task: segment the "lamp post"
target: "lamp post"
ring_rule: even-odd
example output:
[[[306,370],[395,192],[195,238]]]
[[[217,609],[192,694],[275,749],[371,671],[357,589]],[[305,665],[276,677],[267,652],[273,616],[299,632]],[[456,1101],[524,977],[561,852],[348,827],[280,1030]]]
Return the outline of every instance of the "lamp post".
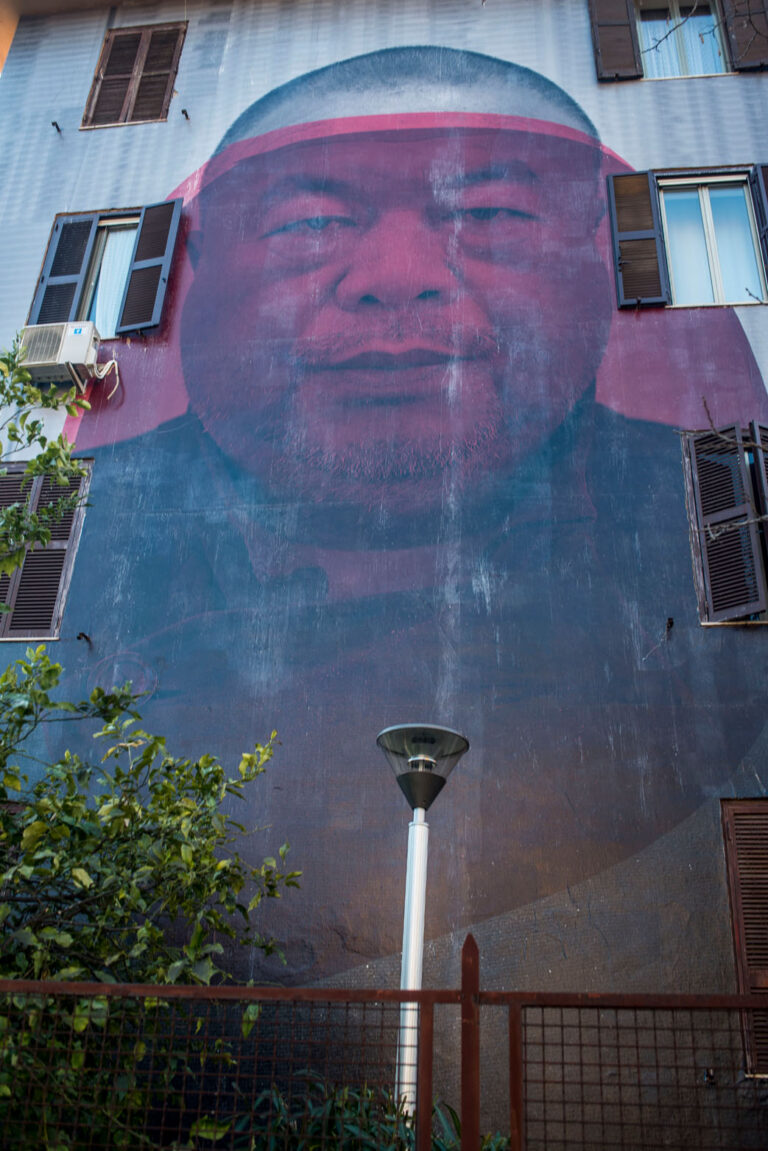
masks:
[[[386,728],[377,736],[377,744],[384,753],[413,812],[413,818],[409,826],[401,974],[401,990],[420,990],[422,983],[424,931],[429,830],[425,814],[444,786],[449,775],[469,746],[465,737],[450,729],[438,726],[406,724]],[[396,1079],[396,1097],[404,1100],[406,1111],[413,1114],[416,1106],[418,1004],[404,1002],[401,1006]]]

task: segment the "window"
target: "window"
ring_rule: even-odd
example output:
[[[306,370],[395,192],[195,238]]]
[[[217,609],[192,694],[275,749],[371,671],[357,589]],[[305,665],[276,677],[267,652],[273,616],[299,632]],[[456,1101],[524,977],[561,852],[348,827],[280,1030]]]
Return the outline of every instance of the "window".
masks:
[[[731,70],[750,70],[768,67],[768,0],[690,0],[688,4],[675,0],[588,0],[598,80],[605,81],[718,73]]]
[[[102,339],[159,325],[181,213],[181,200],[173,200],[138,209],[60,216],[55,221],[29,317],[28,324],[47,324],[92,319]]]
[[[82,127],[93,128],[166,119],[187,25],[182,23],[110,30],[106,35],[82,122]]]
[[[0,614],[0,639],[57,638],[84,514],[84,502],[90,478],[90,463],[78,461],[86,470],[86,475],[72,479],[68,488],[61,487],[48,477],[41,477],[25,482],[25,464],[6,465],[6,474],[0,477],[0,507],[5,508],[26,502],[34,512],[57,503],[64,497],[77,498],[80,502],[68,510],[52,525],[50,542],[44,548],[38,547],[27,551],[23,564],[10,575],[0,575],[0,601],[8,605],[11,611]]]
[[[741,994],[768,996],[768,801],[764,799],[723,800],[722,810],[726,860],[731,907],[738,986]],[[768,1010],[744,1012],[743,1024],[748,1074],[768,1075]]]
[[[682,176],[644,172],[608,177],[609,199],[619,308],[671,304],[681,306],[759,303],[768,301],[766,270],[768,263],[768,165],[760,165],[749,171]]]
[[[702,623],[764,620],[768,604],[767,568],[768,516],[768,428],[753,422],[747,429],[737,425],[707,431],[686,433],[682,438],[695,579]]]
[[[699,2],[681,4],[676,0],[661,5],[657,0],[637,0],[638,31],[643,75],[650,78],[720,73],[727,70],[719,32],[719,20],[717,10],[712,4]]]
[[[766,294],[750,197],[746,180],[733,181],[724,177],[703,182],[688,183],[683,180],[659,181],[662,216],[669,267],[672,303],[682,305],[765,302]]]

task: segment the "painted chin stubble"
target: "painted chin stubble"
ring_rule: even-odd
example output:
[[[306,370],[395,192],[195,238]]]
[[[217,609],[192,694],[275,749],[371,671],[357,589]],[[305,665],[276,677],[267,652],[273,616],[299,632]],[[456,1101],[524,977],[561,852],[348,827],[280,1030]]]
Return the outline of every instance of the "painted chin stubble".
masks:
[[[358,440],[351,437],[346,423],[344,402],[336,395],[323,413],[311,418],[304,409],[307,395],[301,388],[307,382],[303,371],[288,372],[287,364],[281,365],[292,380],[281,389],[275,386],[280,367],[274,364],[271,381],[251,394],[251,402],[234,412],[224,388],[210,391],[200,415],[219,446],[265,480],[277,493],[297,495],[309,502],[320,502],[331,493],[339,499],[381,498],[381,486],[398,485],[405,487],[442,477],[449,469],[456,482],[472,482],[510,457],[509,438],[497,387],[488,376],[480,396],[457,376],[458,366],[445,373],[440,387],[435,385],[432,368],[424,372],[430,387],[420,387],[416,403],[399,402],[395,396],[385,409],[378,402],[380,390],[366,401],[364,388],[355,402],[355,415],[360,427]],[[228,380],[254,379],[253,364],[225,373]]]

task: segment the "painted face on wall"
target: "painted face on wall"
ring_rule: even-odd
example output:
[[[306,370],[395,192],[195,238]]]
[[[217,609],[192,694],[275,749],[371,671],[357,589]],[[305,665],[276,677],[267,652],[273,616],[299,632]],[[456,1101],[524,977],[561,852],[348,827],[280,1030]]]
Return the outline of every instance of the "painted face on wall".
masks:
[[[596,146],[541,133],[438,128],[418,131],[379,131],[312,140],[243,160],[209,187],[201,198],[199,263],[185,307],[183,337],[185,375],[194,407],[223,451],[260,478],[273,497],[396,513],[437,507],[448,488],[481,499],[554,429],[593,379],[606,342],[612,300],[593,235],[603,211]]]

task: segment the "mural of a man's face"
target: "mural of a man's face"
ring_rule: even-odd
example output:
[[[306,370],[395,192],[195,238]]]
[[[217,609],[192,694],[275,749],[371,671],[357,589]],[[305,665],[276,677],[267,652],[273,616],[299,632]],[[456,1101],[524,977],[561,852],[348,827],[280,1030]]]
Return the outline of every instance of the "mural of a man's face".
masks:
[[[301,143],[242,161],[208,188],[201,209],[200,259],[185,309],[183,338],[185,373],[192,400],[206,427],[226,453],[259,476],[272,496],[394,514],[437,506],[449,490],[481,496],[558,425],[593,378],[604,348],[611,304],[606,276],[593,236],[602,211],[594,147],[533,132],[436,129],[344,135]]]

